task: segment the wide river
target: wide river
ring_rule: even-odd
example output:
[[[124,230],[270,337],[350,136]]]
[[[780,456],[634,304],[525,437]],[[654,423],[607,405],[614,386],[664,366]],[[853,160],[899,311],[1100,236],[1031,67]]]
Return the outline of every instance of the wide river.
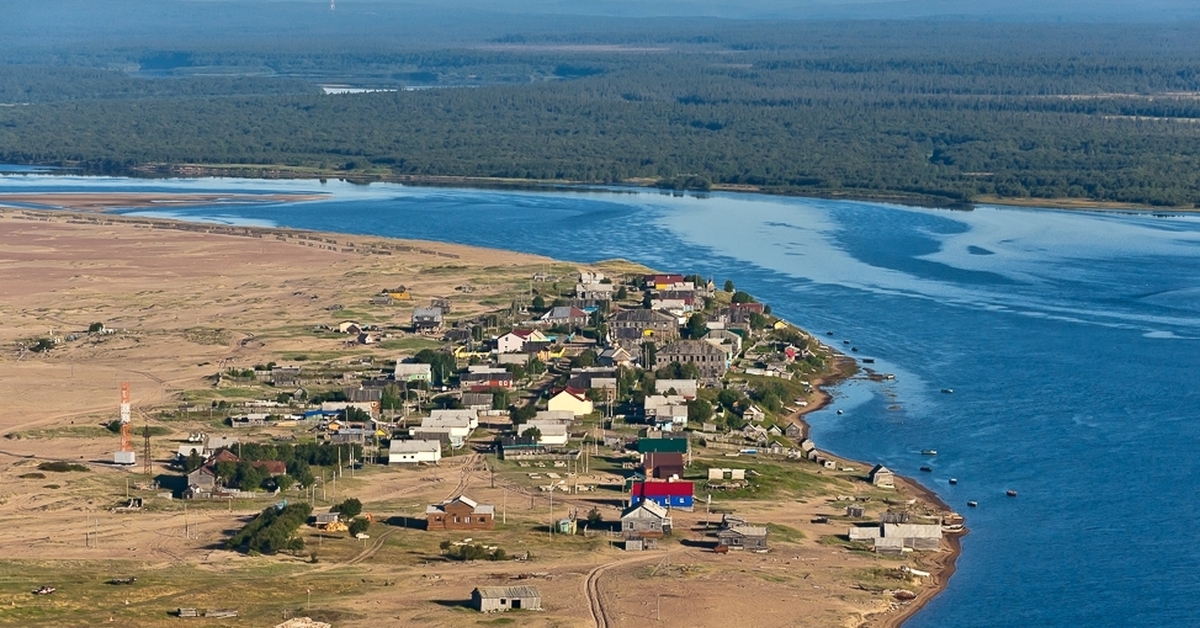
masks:
[[[844,349],[848,339],[878,370],[897,374],[894,382],[849,381],[835,389],[835,404],[810,417],[818,446],[845,456],[886,465],[924,482],[965,515],[972,530],[949,588],[907,625],[914,627],[1200,626],[1200,530],[1200,217],[980,207],[966,212],[874,204],[719,193],[701,197],[615,190],[524,192],[288,181],[104,179],[22,174],[0,178],[0,192],[73,191],[326,192],[329,200],[289,204],[134,210],[141,215],[426,239],[524,251],[582,263],[621,256],[660,269],[728,279],[772,304],[775,312]],[[937,449],[937,458],[922,457],[921,449]]]

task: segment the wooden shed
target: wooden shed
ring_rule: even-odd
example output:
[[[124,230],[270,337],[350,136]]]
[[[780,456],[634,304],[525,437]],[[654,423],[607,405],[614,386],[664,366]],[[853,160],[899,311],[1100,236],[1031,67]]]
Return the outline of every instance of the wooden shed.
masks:
[[[472,593],[472,605],[481,612],[493,612],[523,609],[528,610],[541,610],[541,595],[537,588],[532,586],[499,586],[495,587],[478,587]]]
[[[878,463],[870,472],[868,477],[872,485],[887,488],[894,488],[894,484],[895,476],[894,472]]]

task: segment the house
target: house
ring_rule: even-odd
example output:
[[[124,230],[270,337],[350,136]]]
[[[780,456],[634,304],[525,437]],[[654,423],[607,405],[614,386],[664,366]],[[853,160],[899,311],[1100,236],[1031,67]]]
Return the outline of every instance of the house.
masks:
[[[694,379],[657,379],[655,382],[655,392],[660,394],[667,395],[673,394],[681,396],[687,400],[695,399],[697,395],[698,385],[698,381]]]
[[[633,354],[621,347],[610,347],[600,353],[597,360],[599,364],[606,366],[622,366],[627,367],[632,365],[635,359]]]
[[[356,336],[360,333],[365,330],[365,326],[353,321],[345,321],[340,323],[337,328],[340,333],[354,335]]]
[[[390,306],[394,304],[394,300],[390,293],[385,292],[373,296],[370,301],[371,305],[384,306]]]
[[[478,412],[480,410],[488,410],[492,409],[494,398],[493,393],[487,392],[471,393],[473,392],[464,392],[462,395],[462,403],[465,408]]]
[[[493,612],[524,609],[529,610],[541,610],[541,595],[535,586],[508,586],[506,587],[478,587],[472,593],[472,606],[481,612]]]
[[[668,479],[682,477],[685,466],[685,459],[682,453],[661,452],[644,454],[642,465],[647,478]]]
[[[693,509],[693,483],[685,481],[646,481],[632,483],[630,499],[632,504],[648,501],[654,502],[663,507],[689,510]]]
[[[275,367],[270,370],[271,383],[274,387],[281,388],[289,388],[299,386],[301,382],[301,369],[298,367]]]
[[[188,487],[195,492],[211,492],[217,485],[216,465],[221,462],[230,462],[235,463],[239,461],[239,457],[227,449],[220,449],[200,467],[187,474]]]
[[[521,432],[531,428],[535,428],[541,433],[535,440],[537,445],[544,447],[558,447],[565,446],[569,439],[569,435],[567,426],[563,424],[555,422],[553,423],[532,421],[518,428]]]
[[[679,438],[640,438],[638,441],[638,451],[644,456],[650,453],[677,453],[686,454],[689,450],[689,441],[685,438],[681,437]]]
[[[868,478],[872,485],[887,488],[895,488],[895,473],[881,464],[876,464],[868,474]]]
[[[703,378],[713,379],[722,377],[728,368],[727,355],[723,350],[704,340],[679,340],[665,346],[658,350],[655,357],[655,369],[663,368],[673,363],[693,364]]]
[[[436,409],[431,411],[429,418],[431,422],[430,426],[440,426],[437,422],[452,422],[456,425],[460,424],[465,419],[469,430],[473,430],[479,427],[478,411],[467,409]],[[445,423],[445,425],[450,425],[450,423]]]
[[[581,282],[575,286],[575,296],[579,299],[591,301],[611,301],[615,291],[612,283],[586,282]]]
[[[533,420],[529,424],[547,424],[554,423],[568,425],[575,420],[574,412],[568,410],[566,411],[559,410],[555,411],[547,410],[542,410],[537,412]]]
[[[336,412],[343,413],[350,408],[354,408],[365,413],[373,418],[378,417],[380,410],[380,406],[379,402],[323,402],[320,409],[325,412]]]
[[[656,538],[671,533],[672,521],[666,509],[653,501],[643,501],[625,508],[620,517],[623,537]]]
[[[579,279],[579,283],[588,284],[596,284],[604,282],[607,279],[603,272],[596,271],[580,271]],[[611,282],[605,285],[612,285]]]
[[[553,411],[570,411],[573,415],[578,417],[590,414],[593,410],[593,402],[587,398],[584,391],[574,389],[570,388],[566,388],[555,395],[548,401],[548,410]]]
[[[936,551],[940,549],[943,531],[940,522],[928,524],[902,523],[893,523],[885,520],[876,525],[852,527],[847,533],[851,541],[873,541],[876,553],[900,554],[906,550],[927,551]]]
[[[427,530],[453,531],[460,530],[494,530],[494,505],[482,505],[462,494],[439,504],[429,505],[426,510]]]
[[[740,335],[730,331],[722,329],[711,329],[702,339],[719,348],[727,354],[730,359],[740,353],[743,341]]]
[[[665,290],[676,284],[681,284],[685,283],[684,277],[679,274],[652,274],[643,277],[643,282],[647,289]]]
[[[764,526],[733,525],[718,532],[718,546],[739,550],[764,551],[768,549],[767,544],[768,528]]]
[[[430,331],[439,329],[443,323],[443,310],[438,307],[418,307],[414,309],[412,316],[412,325],[415,331]]]
[[[589,314],[583,310],[572,306],[557,306],[550,309],[539,318],[539,322],[546,325],[562,325],[574,327],[587,325],[589,318]]]
[[[662,298],[658,298],[650,300],[650,305],[651,309],[669,312],[677,316],[683,316],[690,312],[694,309],[693,301],[690,297],[686,299],[672,298],[673,299]]]
[[[797,423],[789,423],[784,430],[784,435],[790,440],[795,443],[798,443],[804,440],[804,430],[803,426]]]
[[[746,408],[743,409],[742,418],[747,421],[756,423],[763,421],[766,417],[766,413],[753,404],[748,404]]]
[[[545,343],[550,340],[539,330],[533,329],[515,329],[501,336],[497,340],[497,351],[502,354],[523,352],[528,343]]]
[[[536,456],[548,453],[548,449],[536,439],[513,435],[508,435],[500,437],[496,444],[497,458],[502,460],[524,456]]]
[[[398,382],[430,382],[432,373],[430,364],[407,362],[399,362],[398,360],[394,370],[394,379]]]
[[[650,340],[666,342],[679,338],[678,319],[670,314],[656,310],[642,309],[629,309],[610,316],[608,323],[614,338],[633,340],[639,342]]]
[[[482,392],[497,388],[510,389],[513,385],[513,376],[507,369],[477,365],[468,367],[468,372],[460,375],[460,381],[463,387],[468,389],[472,392]]]
[[[442,448],[441,443],[435,440],[431,441],[427,440],[392,440],[389,445],[388,464],[402,464],[426,462],[435,464],[440,461]]]

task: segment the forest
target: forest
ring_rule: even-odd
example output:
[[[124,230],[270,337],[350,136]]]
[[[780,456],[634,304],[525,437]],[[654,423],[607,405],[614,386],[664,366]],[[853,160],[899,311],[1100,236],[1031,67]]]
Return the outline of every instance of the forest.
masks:
[[[327,41],[303,50],[273,42],[235,46],[182,41],[173,47],[132,44],[117,48],[95,44],[68,54],[25,47],[0,54],[0,162],[74,167],[89,173],[171,173],[180,164],[292,167],[306,172],[368,180],[458,177],[532,180],[557,183],[634,183],[700,190],[723,187],[786,194],[908,199],[918,202],[959,203],[993,199],[1070,199],[1191,208],[1200,202],[1200,24],[1015,24],[908,22],[682,22],[674,26],[607,31],[516,32],[450,48],[414,47],[383,39]],[[328,84],[389,91],[327,95]]]

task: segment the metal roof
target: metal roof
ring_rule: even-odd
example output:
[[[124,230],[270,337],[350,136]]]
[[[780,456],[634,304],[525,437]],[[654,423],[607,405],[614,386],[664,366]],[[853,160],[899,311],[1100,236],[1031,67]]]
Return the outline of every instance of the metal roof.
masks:
[[[541,598],[540,593],[536,587],[527,585],[523,586],[511,586],[477,587],[475,590],[481,598],[495,599],[504,598]]]

